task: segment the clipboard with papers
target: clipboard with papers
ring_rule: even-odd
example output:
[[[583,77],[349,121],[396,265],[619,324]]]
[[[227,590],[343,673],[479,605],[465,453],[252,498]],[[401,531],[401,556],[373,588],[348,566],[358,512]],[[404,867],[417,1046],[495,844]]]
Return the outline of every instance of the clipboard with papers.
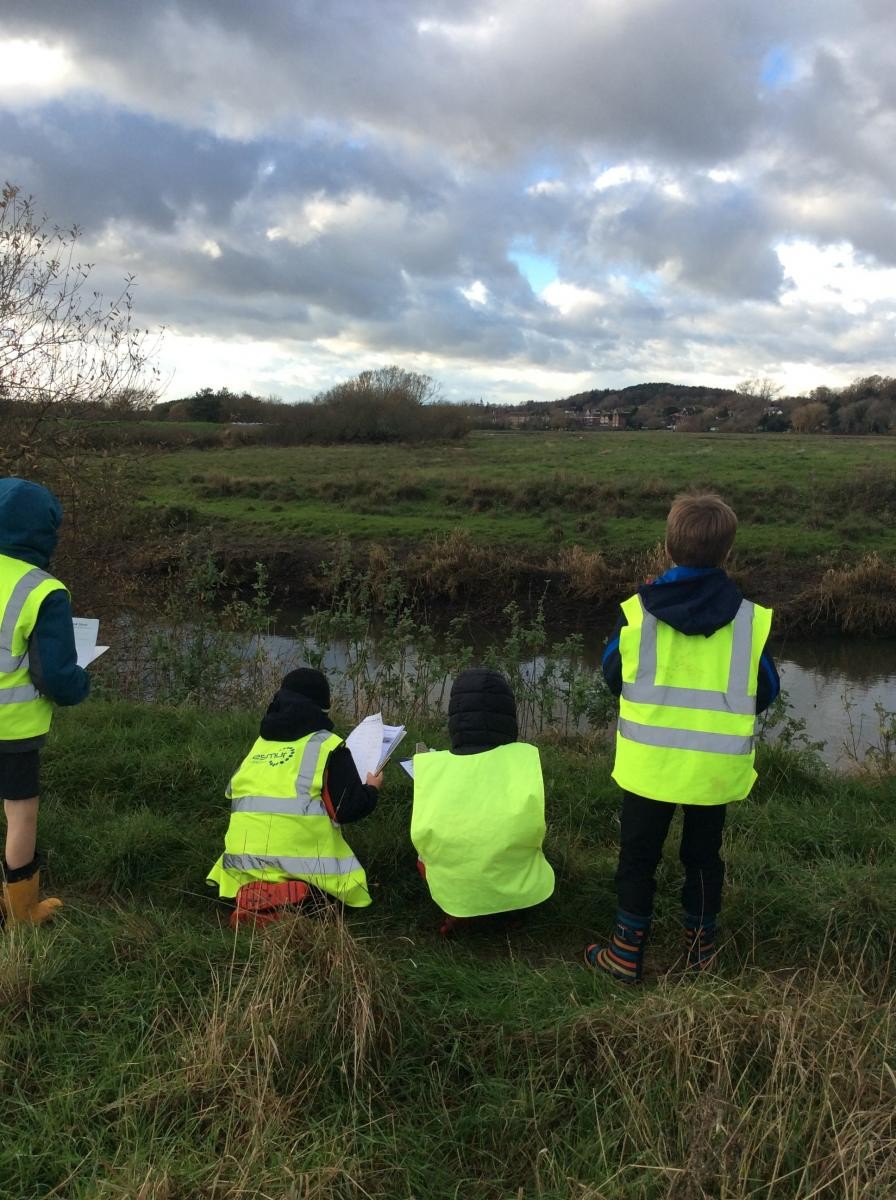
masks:
[[[381,713],[375,713],[365,718],[346,738],[346,744],[352,755],[360,777],[363,782],[369,773],[375,775],[380,772],[406,734],[406,727],[402,725],[390,725],[384,722]]]

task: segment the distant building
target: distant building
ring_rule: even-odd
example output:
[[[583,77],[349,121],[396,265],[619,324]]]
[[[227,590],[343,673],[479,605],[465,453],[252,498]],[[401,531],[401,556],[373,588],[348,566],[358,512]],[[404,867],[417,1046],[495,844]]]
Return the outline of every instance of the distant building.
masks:
[[[589,409],[582,413],[586,426],[596,426],[600,428],[610,428],[617,429],[626,427],[627,421],[625,417],[619,410],[614,408],[612,411]]]

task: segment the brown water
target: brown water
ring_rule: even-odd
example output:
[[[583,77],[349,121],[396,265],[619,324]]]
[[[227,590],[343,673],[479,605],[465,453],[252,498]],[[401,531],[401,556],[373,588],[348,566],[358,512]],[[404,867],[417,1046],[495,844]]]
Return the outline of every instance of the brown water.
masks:
[[[879,734],[879,722],[875,703],[890,712],[896,711],[896,639],[863,640],[840,638],[820,641],[787,641],[772,648],[792,715],[805,720],[807,737],[825,742],[824,759],[833,765],[846,765],[854,753],[864,754],[868,746],[877,744]]]
[[[822,758],[832,766],[847,767],[855,757],[862,758],[869,747],[878,744],[880,721],[874,705],[879,704],[888,712],[896,712],[896,639],[861,639],[834,638],[814,641],[784,640],[772,647],[790,717],[805,720],[805,737],[814,742],[823,742]],[[296,665],[296,641],[288,637],[267,638],[269,652],[286,666]],[[324,665],[326,672],[335,680],[345,663],[345,647],[337,644],[328,648]],[[596,640],[585,646],[584,665],[598,668],[603,643]],[[536,659],[533,665],[537,675],[540,661]]]

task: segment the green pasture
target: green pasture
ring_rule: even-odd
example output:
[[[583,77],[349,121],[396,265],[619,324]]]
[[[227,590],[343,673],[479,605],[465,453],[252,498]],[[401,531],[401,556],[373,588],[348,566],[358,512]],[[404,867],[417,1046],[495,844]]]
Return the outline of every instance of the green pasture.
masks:
[[[542,746],[549,830],[546,851],[557,872],[557,895],[518,928],[491,929],[446,943],[436,933],[437,915],[417,875],[408,835],[411,782],[390,767],[377,812],[347,834],[368,872],[375,904],[361,912],[295,916],[265,932],[232,934],[205,891],[204,872],[220,851],[227,818],[224,783],[254,736],[255,716],[93,701],[80,710],[60,713],[46,757],[40,840],[50,851],[51,882],[67,904],[53,928],[0,933],[0,1074],[4,1111],[0,1156],[0,1195],[18,1200],[325,1200],[770,1200],[881,1200],[896,1193],[894,942],[896,923],[896,796],[892,781],[830,775],[804,752],[763,749],[756,793],[731,811],[725,850],[729,865],[722,951],[717,974],[694,980],[680,975],[675,830],[661,874],[647,985],[626,990],[583,969],[581,947],[611,927],[618,799],[605,746],[588,738]],[[443,729],[409,732],[444,745]]]
[[[462,527],[474,540],[492,544],[527,544],[541,548],[576,543],[616,556],[648,548],[660,540],[669,500],[683,488],[713,488],[730,500],[742,518],[737,550],[744,556],[804,558],[896,552],[896,459],[893,439],[744,435],[604,432],[584,435],[565,433],[477,433],[461,444],[421,446],[361,445],[189,449],[150,456],[143,463],[142,502],[218,522],[247,536],[278,535],[420,541]]]

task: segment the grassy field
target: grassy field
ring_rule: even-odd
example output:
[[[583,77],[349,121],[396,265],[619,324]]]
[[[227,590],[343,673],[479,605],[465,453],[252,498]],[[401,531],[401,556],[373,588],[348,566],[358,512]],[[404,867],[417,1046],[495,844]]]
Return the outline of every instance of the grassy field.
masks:
[[[610,926],[618,799],[605,749],[587,740],[543,747],[550,833],[546,851],[557,869],[558,893],[524,928],[440,942],[433,906],[422,893],[408,836],[410,783],[391,769],[379,810],[349,836],[368,870],[376,903],[346,919],[297,917],[256,936],[231,934],[204,893],[203,874],[220,850],[227,816],[222,787],[255,732],[252,717],[91,701],[82,711],[61,714],[46,759],[41,835],[66,909],[52,929],[6,932],[0,939],[0,1085],[4,1099],[0,1195],[14,1200],[265,1200],[570,1200],[884,1200],[896,1193],[896,1085],[893,935],[896,928],[896,790],[892,783],[827,775],[799,754],[764,749],[756,794],[730,813],[724,951],[716,976],[688,981],[678,975],[677,866],[672,845],[663,870],[648,984],[633,993],[596,978],[578,964],[583,944]]]
[[[615,558],[648,548],[660,540],[670,498],[682,488],[716,488],[733,503],[742,521],[737,553],[746,557],[801,559],[896,551],[896,465],[893,439],[742,435],[691,435],[617,432],[579,436],[566,433],[477,433],[464,444],[425,446],[334,446],[185,450],[145,460],[144,500],[220,521],[243,534],[396,539],[418,542],[462,527],[474,541],[545,548],[576,542]]]

